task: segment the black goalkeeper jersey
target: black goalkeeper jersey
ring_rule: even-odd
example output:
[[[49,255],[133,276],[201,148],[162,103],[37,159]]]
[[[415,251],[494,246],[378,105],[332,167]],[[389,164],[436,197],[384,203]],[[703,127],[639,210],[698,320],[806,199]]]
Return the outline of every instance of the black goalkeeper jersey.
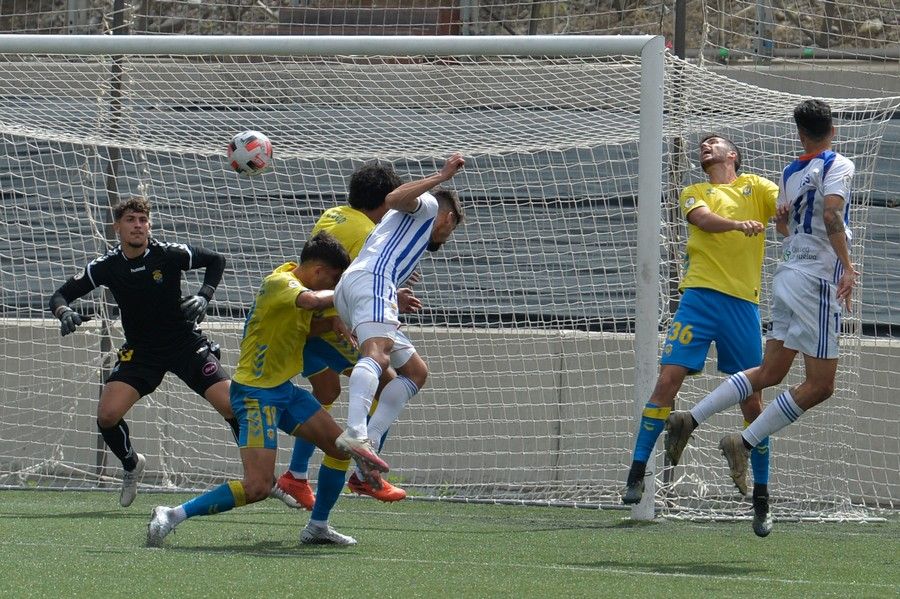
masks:
[[[126,341],[129,346],[156,353],[169,353],[196,341],[201,335],[195,323],[187,321],[181,311],[182,292],[181,287],[182,271],[205,267],[204,285],[214,290],[224,273],[225,259],[221,255],[205,249],[177,243],[166,243],[151,239],[144,255],[129,260],[123,253],[120,245],[89,263],[84,270],[65,282],[49,301],[51,312],[62,304],[61,299],[68,303],[87,294],[97,287],[106,286],[112,293],[119,307]]]

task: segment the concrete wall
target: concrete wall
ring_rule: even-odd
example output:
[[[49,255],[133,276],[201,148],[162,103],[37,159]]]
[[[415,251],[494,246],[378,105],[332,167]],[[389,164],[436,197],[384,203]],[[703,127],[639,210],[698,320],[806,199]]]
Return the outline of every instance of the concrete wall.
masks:
[[[630,460],[634,425],[632,337],[626,334],[537,331],[421,328],[408,331],[432,370],[428,388],[413,400],[391,432],[385,454],[402,482],[424,493],[500,499],[523,496],[571,501],[615,501]],[[99,326],[93,321],[62,340],[54,320],[10,320],[0,323],[3,359],[0,392],[0,485],[95,485],[114,481],[115,467],[98,473],[94,416],[103,360],[99,352]],[[773,489],[825,503],[843,498],[896,507],[900,502],[900,410],[894,397],[899,386],[900,341],[863,340],[859,355],[846,360],[855,370],[843,372],[835,398],[803,418],[773,441]],[[170,375],[158,391],[135,406],[128,419],[137,449],[149,457],[149,483],[163,487],[200,489],[240,473],[238,457],[226,427],[207,404]],[[723,432],[741,426],[737,412],[715,416],[697,434],[675,474],[673,493],[695,498],[729,496],[725,465],[714,446]],[[223,361],[231,369],[236,359],[240,324],[211,323],[208,334],[223,345]],[[722,379],[714,374],[691,378],[681,395],[683,407],[690,406]],[[346,397],[340,399],[333,413],[340,423],[344,421]],[[858,383],[856,396],[847,387]],[[289,452],[280,452],[283,465]]]

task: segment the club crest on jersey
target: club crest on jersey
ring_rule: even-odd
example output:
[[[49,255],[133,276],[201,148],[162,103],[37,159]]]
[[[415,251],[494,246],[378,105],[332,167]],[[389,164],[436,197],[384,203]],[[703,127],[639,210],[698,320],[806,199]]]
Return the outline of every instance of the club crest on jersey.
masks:
[[[750,196],[752,193],[752,187],[749,185],[747,185],[743,190],[743,195],[746,196]]]
[[[77,281],[78,280],[82,279],[84,277],[85,271],[83,270],[81,271],[80,271],[75,275],[74,275],[73,279]]]
[[[152,276],[153,280],[158,284],[162,283],[163,279],[163,275],[161,271],[161,270],[158,269],[153,271]]]
[[[692,196],[686,199],[685,203],[685,207],[689,208],[693,206],[696,202],[696,199]]]

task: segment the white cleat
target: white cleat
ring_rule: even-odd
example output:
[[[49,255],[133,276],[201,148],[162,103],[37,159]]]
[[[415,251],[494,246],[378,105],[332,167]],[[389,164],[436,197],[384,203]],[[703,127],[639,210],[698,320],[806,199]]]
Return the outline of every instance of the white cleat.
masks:
[[[308,524],[300,533],[300,540],[301,544],[329,544],[345,546],[357,545],[357,541],[352,537],[339,533],[330,526],[318,527]]]
[[[174,529],[176,525],[170,516],[171,508],[164,506],[157,506],[152,511],[148,529],[146,545],[149,547],[161,547],[164,539]]]
[[[380,490],[382,486],[381,473],[389,472],[389,465],[378,456],[368,439],[357,439],[350,436],[346,430],[334,441],[337,447],[351,455],[364,479],[376,490]]]
[[[133,503],[137,494],[137,487],[138,483],[142,477],[145,467],[146,460],[144,455],[137,453],[137,463],[134,470],[124,472],[120,497],[120,506],[127,507]]]

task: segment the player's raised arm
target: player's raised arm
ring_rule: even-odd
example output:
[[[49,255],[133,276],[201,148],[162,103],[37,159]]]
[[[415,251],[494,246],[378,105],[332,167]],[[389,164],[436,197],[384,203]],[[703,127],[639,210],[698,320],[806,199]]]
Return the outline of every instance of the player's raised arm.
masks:
[[[422,179],[405,183],[387,195],[385,202],[388,208],[409,213],[415,212],[419,207],[419,196],[436,186],[452,178],[464,166],[465,162],[461,154],[454,152],[446,161],[440,171]]]

